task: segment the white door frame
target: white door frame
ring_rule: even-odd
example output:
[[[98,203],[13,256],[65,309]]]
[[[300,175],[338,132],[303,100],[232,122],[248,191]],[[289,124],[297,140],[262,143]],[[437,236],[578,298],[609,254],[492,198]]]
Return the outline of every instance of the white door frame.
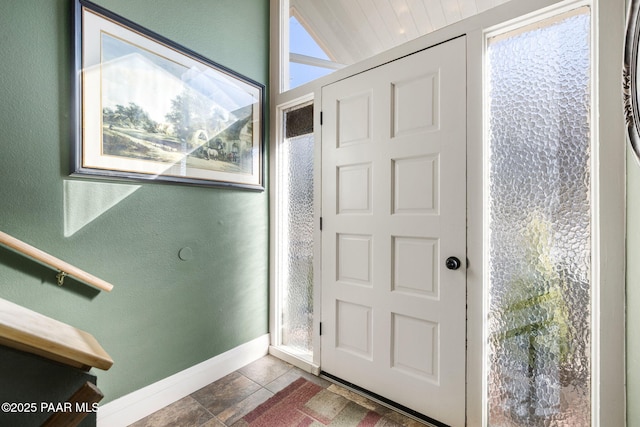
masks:
[[[592,128],[594,148],[592,178],[594,219],[593,223],[592,364],[592,417],[594,426],[625,425],[625,378],[624,327],[625,251],[625,159],[626,147],[622,109],[621,72],[625,17],[625,2],[618,0],[593,0],[591,4],[593,33],[592,40],[594,64],[593,75],[593,119]],[[484,33],[488,29],[540,11],[548,11],[566,5],[567,1],[549,0],[514,0],[478,15],[448,26],[398,47],[314,81],[283,93],[279,91],[283,59],[287,53],[280,31],[282,16],[288,16],[288,0],[270,0],[272,17],[271,88],[271,118],[277,117],[279,106],[311,94],[316,101],[315,118],[316,146],[320,149],[321,133],[319,103],[323,86],[462,35],[467,35],[467,218],[467,234],[469,266],[467,273],[468,300],[467,353],[467,426],[483,426],[486,418],[483,386],[484,362],[484,269],[483,241],[485,228],[484,183],[483,94]],[[320,365],[319,317],[314,322],[314,368]],[[271,147],[270,160],[276,159],[276,131],[273,120],[270,129]],[[321,284],[320,251],[315,250],[315,284]],[[321,314],[321,288],[315,286],[314,311]],[[320,188],[316,187],[316,220],[320,215]],[[272,203],[278,190],[271,185]],[[275,165],[271,163],[272,184]],[[315,183],[322,182],[318,174]],[[272,260],[271,269],[273,278],[274,264]]]

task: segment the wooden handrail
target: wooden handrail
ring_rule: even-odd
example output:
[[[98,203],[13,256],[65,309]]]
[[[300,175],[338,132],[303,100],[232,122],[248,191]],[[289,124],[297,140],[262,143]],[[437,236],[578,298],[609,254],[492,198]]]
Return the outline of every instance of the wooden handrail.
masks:
[[[0,232],[0,243],[14,250],[30,257],[38,261],[59,271],[58,279],[60,285],[62,278],[66,275],[70,275],[84,282],[101,290],[109,292],[113,289],[113,285],[82,270],[39,249],[24,242],[1,231]]]
[[[113,365],[113,361],[93,336],[89,333],[6,300],[0,298],[0,345],[33,354],[87,371],[93,367],[107,370]]]

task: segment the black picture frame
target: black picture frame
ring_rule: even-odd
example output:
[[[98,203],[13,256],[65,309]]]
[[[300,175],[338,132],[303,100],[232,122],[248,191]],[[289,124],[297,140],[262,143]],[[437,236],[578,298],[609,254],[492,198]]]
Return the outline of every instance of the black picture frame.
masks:
[[[139,25],[86,0],[75,0],[74,67],[74,118],[75,136],[72,150],[71,175],[111,179],[144,180],[218,187],[228,187],[264,191],[264,85],[246,77]]]
[[[640,112],[639,108],[640,98],[640,94],[638,90],[640,66],[638,52],[640,44],[640,0],[631,0],[630,5],[626,28],[626,33],[624,51],[623,78],[623,90],[624,112],[625,119],[629,141],[637,160],[640,160]]]

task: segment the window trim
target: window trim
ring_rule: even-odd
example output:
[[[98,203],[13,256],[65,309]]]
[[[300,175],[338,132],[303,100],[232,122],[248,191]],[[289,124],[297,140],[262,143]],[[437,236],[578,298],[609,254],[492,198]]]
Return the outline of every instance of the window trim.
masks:
[[[270,218],[270,245],[271,249],[270,264],[270,317],[269,321],[271,338],[269,352],[286,361],[308,372],[319,374],[319,364],[315,360],[317,351],[313,351],[313,358],[311,361],[281,344],[282,340],[281,332],[282,324],[279,314],[282,309],[281,305],[280,270],[278,261],[282,255],[278,244],[281,233],[280,216],[281,203],[279,196],[282,183],[278,171],[281,166],[281,154],[280,149],[285,137],[283,129],[285,112],[300,105],[314,102],[313,94],[309,94],[275,106],[272,122],[276,122],[272,133],[273,137],[270,150],[271,164]],[[317,275],[317,244],[314,244],[314,300],[317,301],[316,296],[318,286],[316,286]],[[314,325],[313,350],[318,348],[316,340],[317,318],[314,314]],[[318,162],[318,144],[316,144],[314,164]],[[314,210],[314,224],[319,211],[316,206]],[[318,232],[314,231],[314,242],[319,238]],[[319,191],[319,187],[314,181],[314,192]],[[314,129],[316,124],[314,116]]]

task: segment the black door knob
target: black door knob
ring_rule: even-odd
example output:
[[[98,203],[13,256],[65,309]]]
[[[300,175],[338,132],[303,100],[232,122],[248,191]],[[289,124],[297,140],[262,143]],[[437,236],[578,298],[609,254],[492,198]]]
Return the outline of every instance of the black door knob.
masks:
[[[449,257],[448,259],[447,257],[445,264],[448,269],[452,270],[456,270],[460,268],[461,264],[460,260],[456,257]]]

